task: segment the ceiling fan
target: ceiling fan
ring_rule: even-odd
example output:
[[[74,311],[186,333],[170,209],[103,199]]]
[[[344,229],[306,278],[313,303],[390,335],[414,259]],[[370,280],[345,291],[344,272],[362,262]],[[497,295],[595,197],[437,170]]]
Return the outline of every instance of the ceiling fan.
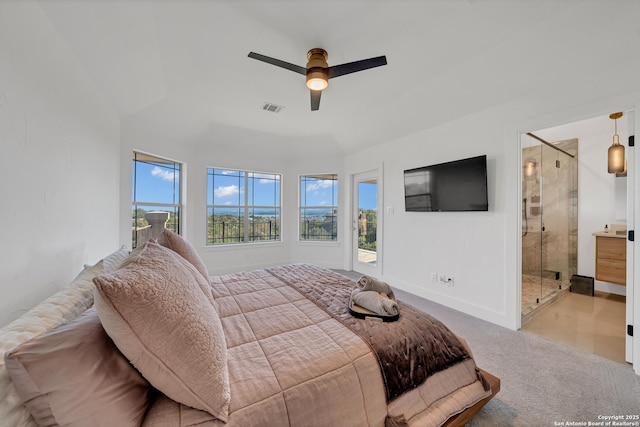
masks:
[[[314,48],[308,51],[307,56],[308,61],[305,67],[300,66],[253,52],[248,53],[248,57],[274,65],[306,76],[306,85],[310,89],[311,103],[311,110],[316,112],[319,108],[321,93],[328,85],[328,79],[329,79],[364,70],[385,65],[387,65],[386,56],[381,56],[342,64],[329,67],[326,61],[328,57],[327,53],[324,49],[318,48]]]

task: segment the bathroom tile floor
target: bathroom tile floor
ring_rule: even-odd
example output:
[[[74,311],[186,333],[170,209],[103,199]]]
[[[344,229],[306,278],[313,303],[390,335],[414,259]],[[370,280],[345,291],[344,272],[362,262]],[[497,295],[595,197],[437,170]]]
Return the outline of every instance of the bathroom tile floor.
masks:
[[[522,297],[521,302],[523,321],[524,322],[536,315],[538,310],[542,310],[546,303],[552,300],[566,289],[559,289],[559,286],[563,284],[561,281],[550,278],[537,276],[526,274],[522,274]],[[568,287],[569,283],[564,283],[564,288]]]
[[[625,318],[626,314],[625,303],[625,297],[597,291],[595,297],[567,292],[522,326],[522,330],[528,331],[547,338],[621,363],[625,363]]]

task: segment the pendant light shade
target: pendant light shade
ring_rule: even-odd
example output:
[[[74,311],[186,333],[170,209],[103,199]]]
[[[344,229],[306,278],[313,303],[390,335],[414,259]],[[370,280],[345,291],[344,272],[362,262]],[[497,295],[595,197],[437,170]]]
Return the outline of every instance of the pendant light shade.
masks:
[[[623,173],[625,169],[624,166],[625,163],[624,158],[624,146],[618,143],[616,143],[609,147],[608,152],[608,173]]]
[[[614,132],[612,144],[608,150],[608,173],[616,173],[620,174],[625,172],[625,153],[624,146],[619,143],[619,136],[617,133],[617,119],[623,116],[623,112],[618,112],[610,115],[609,117],[614,120],[615,131]]]

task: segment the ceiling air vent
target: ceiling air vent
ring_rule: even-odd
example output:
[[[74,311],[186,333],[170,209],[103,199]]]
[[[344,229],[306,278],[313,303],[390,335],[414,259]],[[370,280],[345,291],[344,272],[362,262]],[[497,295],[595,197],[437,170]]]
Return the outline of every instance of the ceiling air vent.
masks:
[[[262,107],[263,110],[277,113],[281,111],[284,107],[274,104],[266,102],[265,102]]]

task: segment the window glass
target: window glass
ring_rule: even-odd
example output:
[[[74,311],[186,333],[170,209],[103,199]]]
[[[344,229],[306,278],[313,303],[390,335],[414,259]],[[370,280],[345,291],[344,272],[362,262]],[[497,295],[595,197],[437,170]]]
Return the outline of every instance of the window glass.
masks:
[[[133,152],[132,165],[132,248],[136,247],[141,243],[145,242],[151,237],[150,226],[145,217],[146,213],[152,211],[166,211],[169,215],[166,227],[179,234],[180,230],[181,197],[180,193],[181,163],[146,154]]]
[[[207,235],[207,245],[238,243],[247,243],[261,241],[280,241],[281,195],[281,175],[275,174],[207,168],[207,216],[208,220]]]
[[[337,174],[318,174],[314,175],[304,175],[300,177],[299,216],[299,236],[300,240],[328,240],[333,241],[337,240],[338,202],[338,183]]]

